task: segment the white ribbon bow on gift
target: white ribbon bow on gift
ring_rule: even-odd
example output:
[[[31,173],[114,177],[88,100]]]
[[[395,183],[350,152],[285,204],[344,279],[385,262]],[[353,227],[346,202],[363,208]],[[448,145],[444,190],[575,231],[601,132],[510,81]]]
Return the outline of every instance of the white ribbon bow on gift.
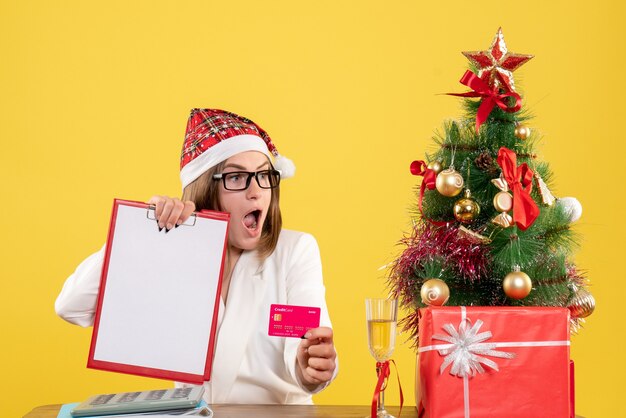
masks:
[[[446,341],[451,345],[439,346],[438,352],[445,358],[440,368],[440,373],[443,374],[448,365],[452,364],[449,374],[460,377],[469,377],[474,376],[478,373],[486,372],[482,365],[498,371],[498,365],[492,360],[483,356],[486,356],[510,359],[516,356],[512,353],[495,350],[498,344],[494,343],[483,343],[493,336],[490,331],[478,333],[484,321],[477,320],[472,327],[470,319],[464,318],[461,322],[457,331],[452,324],[444,324],[443,329],[450,335],[437,334],[433,335],[431,339]]]

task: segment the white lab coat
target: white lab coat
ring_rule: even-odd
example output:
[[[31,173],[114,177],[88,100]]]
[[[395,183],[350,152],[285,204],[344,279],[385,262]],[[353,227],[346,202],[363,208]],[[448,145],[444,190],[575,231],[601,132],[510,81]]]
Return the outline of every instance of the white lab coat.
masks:
[[[270,304],[308,305],[321,307],[320,326],[332,327],[326,305],[321,263],[318,245],[311,235],[294,231],[282,230],[275,251],[263,261],[259,261],[255,251],[243,251],[233,271],[226,306],[220,299],[216,342],[211,381],[205,383],[205,399],[208,403],[289,404],[312,404],[311,395],[323,389],[327,385],[322,385],[312,392],[308,391],[296,377],[296,352],[301,339],[268,336]],[[56,313],[69,322],[86,327],[93,324],[104,254],[103,249],[87,258],[66,281],[55,305]]]

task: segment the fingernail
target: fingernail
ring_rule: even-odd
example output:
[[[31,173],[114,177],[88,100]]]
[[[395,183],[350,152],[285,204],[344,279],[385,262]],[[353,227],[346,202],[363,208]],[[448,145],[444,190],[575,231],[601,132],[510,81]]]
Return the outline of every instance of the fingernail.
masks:
[[[173,227],[174,226],[170,223],[169,222],[166,226],[168,230],[171,230]]]
[[[307,339],[311,337],[311,333],[306,333],[303,337],[303,339]]]
[[[299,338],[303,339],[306,339],[305,335],[303,335]]]
[[[181,225],[182,224],[182,220],[180,219],[178,220],[177,221],[177,225]]]
[[[160,233],[163,229],[163,227],[159,226],[158,225],[159,231]]]
[[[163,228],[165,225],[163,223],[159,222],[158,224],[160,228]]]
[[[181,225],[180,224],[176,224],[174,228],[176,229],[177,228]]]

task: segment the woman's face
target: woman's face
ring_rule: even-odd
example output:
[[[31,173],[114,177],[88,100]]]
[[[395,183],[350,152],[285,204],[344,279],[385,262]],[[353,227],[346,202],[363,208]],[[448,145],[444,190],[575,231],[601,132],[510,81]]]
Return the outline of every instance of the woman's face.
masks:
[[[229,246],[243,250],[252,250],[256,248],[259,242],[270,204],[272,193],[271,189],[261,189],[254,178],[250,178],[250,185],[247,189],[238,191],[226,190],[220,180],[219,199],[223,211],[230,213],[229,238]],[[247,151],[235,155],[226,160],[222,173],[229,173],[241,171],[252,172],[272,168],[267,156],[257,151]]]

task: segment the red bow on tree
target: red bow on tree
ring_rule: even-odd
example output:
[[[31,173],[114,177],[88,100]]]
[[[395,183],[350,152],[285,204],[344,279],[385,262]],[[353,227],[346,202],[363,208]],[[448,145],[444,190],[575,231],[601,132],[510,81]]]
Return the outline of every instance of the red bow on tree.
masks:
[[[483,97],[478,109],[476,117],[476,132],[478,133],[480,125],[485,122],[496,104],[499,107],[504,111],[512,113],[520,110],[522,102],[520,95],[515,92],[500,93],[497,87],[491,89],[487,83],[468,69],[459,82],[471,88],[474,92],[458,93],[446,93],[449,95],[464,97]],[[511,107],[505,101],[506,97],[511,97],[515,98],[515,104]]]
[[[413,175],[419,176],[423,176],[423,180],[420,187],[420,191],[419,200],[418,199],[420,213],[424,219],[428,219],[423,216],[423,212],[422,203],[425,189],[433,190],[436,186],[436,181],[437,173],[427,167],[427,164],[421,160],[417,160],[412,162],[410,166],[410,170]],[[429,219],[430,222],[436,225],[446,225],[446,222],[442,222],[434,221]]]
[[[416,160],[411,163],[410,170],[413,175],[420,176],[424,176],[423,183],[430,190],[435,189],[436,177],[437,176],[436,172],[428,168],[426,163],[421,160]]]
[[[535,202],[530,195],[532,188],[533,171],[524,163],[519,166],[516,163],[516,154],[511,150],[501,146],[498,154],[497,161],[502,170],[502,173],[509,187],[513,193],[513,219],[515,223],[521,230],[525,230],[530,227],[541,212]]]

